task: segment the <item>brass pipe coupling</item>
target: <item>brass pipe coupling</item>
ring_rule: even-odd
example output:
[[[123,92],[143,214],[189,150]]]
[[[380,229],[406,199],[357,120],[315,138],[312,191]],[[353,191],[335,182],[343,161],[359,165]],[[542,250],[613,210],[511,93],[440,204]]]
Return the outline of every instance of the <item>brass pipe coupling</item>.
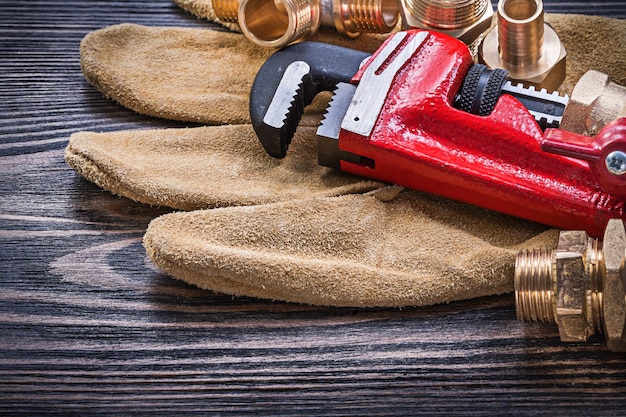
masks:
[[[257,45],[272,48],[280,48],[317,32],[320,26],[334,27],[338,32],[350,37],[355,37],[362,33],[388,33],[394,29],[399,19],[399,8],[396,0],[230,0],[212,0],[215,13],[218,18],[227,22],[237,22],[245,36]]]
[[[442,32],[459,39],[469,45],[491,26],[491,22],[494,12],[489,0],[400,0],[401,5],[400,10],[402,17],[402,29],[419,28]]]
[[[551,26],[544,22],[544,15],[543,2],[539,0],[499,0],[497,8],[497,25],[487,33],[479,46],[479,61],[491,68],[504,68],[509,72],[511,79],[552,91],[556,90],[562,83],[566,75],[566,51],[557,34]]]
[[[565,342],[578,342],[587,341],[590,336],[596,334],[604,334],[609,349],[616,352],[626,352],[626,290],[626,229],[623,220],[616,219],[609,221],[602,241],[591,238],[583,231],[561,231],[557,248],[553,250],[537,250],[520,252],[516,259],[515,280],[516,313],[519,319],[525,321],[557,323],[561,340]]]

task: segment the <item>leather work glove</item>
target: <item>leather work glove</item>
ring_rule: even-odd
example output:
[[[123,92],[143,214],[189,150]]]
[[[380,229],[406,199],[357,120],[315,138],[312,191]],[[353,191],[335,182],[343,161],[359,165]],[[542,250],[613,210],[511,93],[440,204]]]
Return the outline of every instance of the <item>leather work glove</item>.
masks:
[[[71,136],[65,159],[81,175],[105,189],[140,202],[190,211],[167,214],[151,221],[143,243],[154,264],[173,277],[218,292],[319,305],[376,307],[429,305],[513,291],[514,258],[519,249],[555,246],[559,232],[540,225],[453,201],[364,179],[316,165],[315,131],[329,97],[322,95],[308,109],[285,158],[279,161],[266,155],[248,120],[248,95],[255,73],[271,52],[252,45],[242,35],[208,30],[117,25],[88,34],[81,46],[81,62],[86,78],[106,96],[135,111],[157,117],[211,125],[184,129],[141,130],[106,133],[79,132]],[[607,73],[616,83],[625,84],[626,22],[613,19],[572,15],[546,15],[546,19],[555,27],[568,53],[568,75],[561,92],[569,93],[578,79],[590,68]],[[363,36],[353,41],[324,31],[315,39],[373,52],[385,38],[380,35]],[[176,0],[187,9],[207,2]]]

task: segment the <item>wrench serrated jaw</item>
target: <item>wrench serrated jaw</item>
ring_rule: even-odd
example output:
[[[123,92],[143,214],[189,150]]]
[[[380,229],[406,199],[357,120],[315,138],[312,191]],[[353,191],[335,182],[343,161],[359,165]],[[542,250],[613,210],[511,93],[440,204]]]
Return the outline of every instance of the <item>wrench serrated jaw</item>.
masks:
[[[338,83],[323,119],[320,124],[317,130],[317,135],[335,139],[338,140],[342,121],[350,105],[356,89],[355,85],[347,83]]]
[[[305,78],[309,76],[310,72],[310,67],[305,61],[295,61],[287,67],[274,94],[265,114],[263,118],[263,123],[267,129],[277,130],[280,142],[277,144],[264,144],[269,153],[274,156],[281,155],[283,156],[296,130],[304,109],[303,88]],[[270,152],[269,145],[278,145],[280,149],[275,149]]]
[[[318,158],[318,164],[324,166],[335,168],[340,168],[340,160],[352,160],[355,156],[339,150],[338,143],[342,121],[351,103],[357,87],[351,83],[338,83],[333,96],[328,106],[327,111],[317,130]]]
[[[310,67],[306,62],[300,61],[296,61],[289,65],[285,71],[271,102],[263,119],[264,123],[272,127],[282,129],[289,118],[290,114],[297,110],[298,97],[301,91],[305,76],[309,75]]]

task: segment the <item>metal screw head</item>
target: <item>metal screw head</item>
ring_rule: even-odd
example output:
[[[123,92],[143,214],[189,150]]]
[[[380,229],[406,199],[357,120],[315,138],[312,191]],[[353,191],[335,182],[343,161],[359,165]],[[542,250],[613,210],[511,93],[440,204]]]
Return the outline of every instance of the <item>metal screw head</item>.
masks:
[[[605,162],[607,168],[610,173],[614,175],[622,175],[626,174],[626,152],[618,150],[614,151],[607,155]]]

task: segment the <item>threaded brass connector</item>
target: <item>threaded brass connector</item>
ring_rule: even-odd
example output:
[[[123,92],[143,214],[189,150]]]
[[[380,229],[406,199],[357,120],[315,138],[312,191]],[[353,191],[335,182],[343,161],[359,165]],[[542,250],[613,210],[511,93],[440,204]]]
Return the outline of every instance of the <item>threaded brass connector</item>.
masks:
[[[478,36],[490,27],[493,14],[493,9],[489,0],[401,0],[401,11],[404,29],[419,28],[439,31],[459,39],[468,44],[472,43]]]
[[[561,85],[566,76],[566,51],[553,28],[544,22],[543,2],[539,0],[500,0],[497,9],[497,26],[493,28],[487,33],[479,46],[479,60],[490,68],[503,68],[509,71],[511,79],[553,91]]]
[[[361,33],[387,33],[394,29],[398,22],[399,18],[399,9],[396,1],[384,0],[344,0],[326,1],[322,0],[322,11],[321,15],[322,21],[322,26],[334,27],[341,33],[352,37],[357,36]],[[325,8],[329,8],[332,5],[332,14],[329,11],[325,13]],[[332,22],[329,20],[332,15]]]
[[[625,290],[626,274],[626,227],[622,220],[610,220],[606,228],[603,241],[591,238],[583,231],[565,231],[561,232],[556,250],[545,249],[519,252],[516,261],[515,280],[516,313],[519,319],[524,321],[557,323],[561,340],[565,342],[580,342],[585,341],[594,334],[605,334],[609,349],[617,352],[626,351],[626,294]]]
[[[238,21],[238,16],[239,0],[212,0],[212,5],[215,16],[219,19],[224,22],[228,22],[235,23]]]
[[[238,11],[238,22],[243,33],[252,42],[261,46],[272,48],[279,48],[287,45],[305,36],[315,33],[321,24],[321,11],[318,4],[309,0],[241,0]]]
[[[334,27],[338,32],[350,37],[355,37],[362,33],[388,33],[394,29],[399,19],[399,8],[396,0],[212,0],[215,13],[219,19],[228,22],[238,23],[244,35],[253,42],[263,47],[278,48],[288,45],[316,32],[320,26]]]
[[[518,319],[526,321],[550,323],[555,323],[555,319],[552,307],[552,302],[554,298],[554,294],[552,278],[552,263],[554,259],[553,251],[549,249],[540,249],[536,250],[520,252],[516,259],[515,282],[516,311]]]

